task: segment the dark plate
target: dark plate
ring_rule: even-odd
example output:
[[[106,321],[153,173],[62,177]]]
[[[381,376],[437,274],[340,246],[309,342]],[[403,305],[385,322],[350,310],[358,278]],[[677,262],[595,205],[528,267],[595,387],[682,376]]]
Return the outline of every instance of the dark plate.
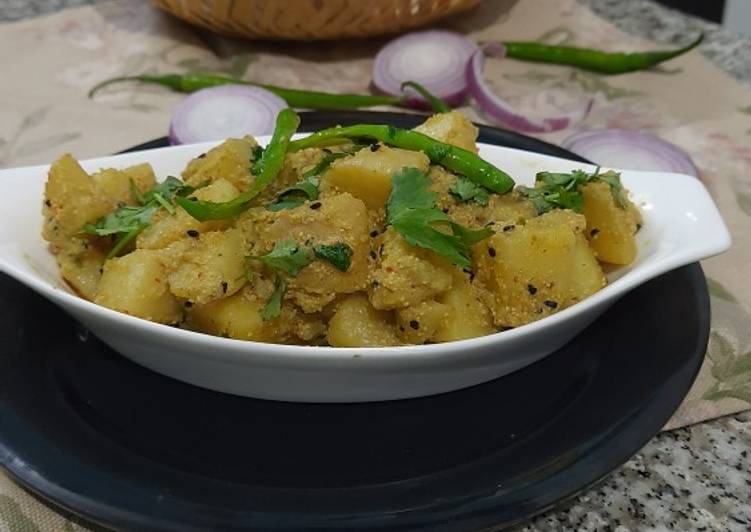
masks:
[[[0,462],[17,481],[57,504],[102,524],[129,529],[193,529],[322,530],[382,529],[442,531],[469,530],[516,522],[543,510],[596,482],[634,454],[664,425],[688,391],[701,364],[709,333],[709,302],[702,270],[695,264],[671,272],[632,291],[568,345],[542,361],[500,379],[468,389],[426,398],[381,403],[312,405],[253,400],[200,389],[151,372],[117,355],[56,307],[8,277],[0,276]],[[305,113],[305,128],[380,119],[396,125],[412,126],[419,118],[398,114],[352,113]],[[559,148],[505,131],[483,127],[481,140],[574,158]]]

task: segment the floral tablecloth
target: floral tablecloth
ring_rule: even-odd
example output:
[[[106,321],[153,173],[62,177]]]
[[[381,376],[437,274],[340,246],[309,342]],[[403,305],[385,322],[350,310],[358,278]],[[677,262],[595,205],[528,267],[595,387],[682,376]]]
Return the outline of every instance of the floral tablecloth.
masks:
[[[139,72],[214,71],[280,85],[336,91],[367,92],[373,55],[383,41],[330,44],[264,44],[225,39],[193,29],[154,9],[141,0],[124,0],[71,9],[42,18],[0,26],[0,63],[5,73],[0,88],[0,167],[47,163],[65,151],[81,158],[105,155],[165,134],[172,110],[182,97],[158,87],[123,85],[103,92],[92,101],[85,96],[89,88],[103,78]],[[582,127],[623,127],[650,131],[690,152],[732,232],[734,247],[726,254],[703,262],[711,293],[713,322],[707,359],[692,390],[666,428],[673,428],[751,408],[751,287],[746,278],[751,251],[751,94],[695,51],[651,71],[604,77],[569,68],[489,59],[485,75],[497,91],[531,113],[543,113],[592,98],[595,104],[584,121],[567,130],[539,136],[556,143]],[[537,40],[623,50],[650,50],[660,45],[626,35],[573,0],[550,2],[543,0],[500,0],[483,2],[479,9],[444,24],[481,42],[496,39]],[[24,506],[37,504],[31,497],[16,497],[18,488],[0,473],[0,531],[15,516],[14,530],[75,530],[78,525],[52,513],[40,519],[27,519]],[[488,121],[469,106],[465,111],[478,121]]]

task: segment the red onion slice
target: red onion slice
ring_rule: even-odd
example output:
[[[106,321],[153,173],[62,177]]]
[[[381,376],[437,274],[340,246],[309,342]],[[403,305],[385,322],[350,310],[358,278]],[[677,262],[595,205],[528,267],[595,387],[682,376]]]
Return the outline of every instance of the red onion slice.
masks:
[[[422,85],[433,94],[452,106],[460,105],[465,100],[467,89],[467,82],[464,74],[467,62],[479,46],[458,33],[441,30],[429,30],[406,34],[389,42],[377,54],[374,62],[372,83],[376,90],[385,94],[400,95],[406,93],[410,96],[405,105],[423,108],[430,108],[429,104],[416,92],[409,88],[403,92],[401,88],[403,82],[414,81]]]
[[[677,146],[651,134],[638,131],[612,128],[614,129],[586,130],[571,135],[561,143],[563,147],[598,164],[610,167],[624,169],[675,172],[699,177],[699,171],[688,154]]]
[[[485,55],[501,58],[505,58],[505,47],[499,43],[490,43],[475,51],[466,67],[466,75],[469,92],[481,109],[491,118],[513,129],[524,132],[537,133],[543,133],[552,132],[567,128],[573,123],[583,120],[590,111],[594,101],[590,98],[587,103],[567,115],[549,118],[538,118],[528,117],[515,110],[511,104],[495,94],[485,80],[483,75]]]
[[[264,135],[273,133],[277,114],[288,105],[278,96],[264,89],[252,86],[232,85],[224,85],[200,90],[190,95],[176,106],[170,126],[169,139],[172,144],[183,144],[219,140],[223,140],[229,137],[241,137],[245,135]]]

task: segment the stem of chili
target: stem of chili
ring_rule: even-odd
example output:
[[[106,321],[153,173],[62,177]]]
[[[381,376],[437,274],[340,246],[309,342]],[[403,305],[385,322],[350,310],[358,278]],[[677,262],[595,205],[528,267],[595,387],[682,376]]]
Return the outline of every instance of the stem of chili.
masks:
[[[189,93],[202,89],[220,85],[239,84],[261,87],[274,93],[283,99],[292,107],[322,109],[346,109],[384,105],[398,105],[405,100],[404,96],[340,94],[316,91],[311,91],[292,89],[272,85],[257,83],[235,78],[210,74],[165,74],[161,75],[141,74],[143,75],[117,77],[103,81],[92,88],[89,92],[89,97],[93,96],[101,89],[112,84],[129,81],[158,84],[168,87],[179,92]]]
[[[704,37],[701,33],[693,42],[679,49],[673,50],[628,53],[616,52],[607,52],[586,48],[549,45],[532,42],[502,42],[506,50],[506,57],[526,61],[568,65],[603,74],[617,74],[646,69],[690,51],[701,43]]]
[[[188,198],[178,197],[174,199],[189,215],[200,221],[223,219],[230,219],[242,213],[250,206],[250,202],[262,192],[277,176],[283,165],[291,137],[299,127],[300,119],[296,112],[290,108],[281,110],[277,118],[274,133],[259,161],[259,172],[251,188],[231,201],[218,203],[207,201],[192,201]]]
[[[514,185],[513,179],[506,173],[481,158],[475,153],[438,141],[418,132],[406,130],[385,125],[360,124],[346,127],[336,127],[319,131],[307,137],[289,143],[289,151],[295,151],[310,147],[318,147],[342,143],[345,138],[355,140],[364,138],[377,140],[386,144],[405,149],[424,152],[434,164],[439,164],[454,172],[465,176],[472,181],[490,190],[501,194],[510,191]]]

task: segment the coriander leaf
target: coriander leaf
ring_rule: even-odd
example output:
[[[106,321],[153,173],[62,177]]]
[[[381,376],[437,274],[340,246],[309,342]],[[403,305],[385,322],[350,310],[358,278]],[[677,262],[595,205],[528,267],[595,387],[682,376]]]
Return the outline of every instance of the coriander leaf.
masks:
[[[349,269],[353,255],[353,251],[349,245],[342,243],[336,243],[338,244],[328,245],[323,244],[314,246],[313,250],[316,257],[325,260],[329,262],[340,271],[345,272]]]
[[[283,271],[292,276],[297,276],[302,268],[308,265],[313,259],[309,249],[302,247],[292,240],[277,241],[272,251],[265,255],[257,258],[270,267]]]
[[[261,311],[260,314],[263,321],[267,321],[278,317],[281,313],[283,298],[286,291],[286,283],[281,276],[276,276],[274,291],[264,307]]]
[[[554,207],[546,201],[543,191],[540,189],[522,186],[519,186],[515,189],[523,196],[524,196],[531,201],[536,210],[537,214],[542,214],[550,210]]]
[[[343,151],[341,152],[335,152],[326,154],[314,167],[304,173],[302,177],[319,177],[328,170],[332,163],[338,159],[351,155],[351,153],[347,151]]]
[[[145,204],[156,200],[158,196],[171,203],[175,196],[186,196],[194,191],[194,187],[188,186],[180,180],[172,176],[168,176],[164,181],[154,186],[153,188],[142,194],[142,199],[141,203]]]
[[[131,195],[134,201],[142,204],[144,203],[144,199],[143,195],[135,183],[133,179],[129,177],[129,184]]]
[[[266,210],[275,212],[286,209],[291,209],[302,205],[307,200],[312,201],[318,199],[320,182],[318,176],[309,176],[294,185],[281,191],[274,202],[266,206]]]
[[[623,187],[620,178],[620,174],[612,171],[611,171],[598,175],[598,179],[606,183],[610,186],[611,193],[615,202],[621,209],[625,209],[627,206],[627,201]]]
[[[427,191],[431,181],[416,168],[405,168],[392,177],[392,190],[387,203],[388,222],[409,244],[431,250],[449,259],[454,263],[463,267],[471,267],[471,245],[492,234],[492,230],[487,228],[475,231],[467,229],[451,220],[446,214],[435,207],[435,193]],[[435,225],[447,227],[452,233],[437,230]]]
[[[584,200],[579,187],[598,180],[608,183],[615,202],[621,209],[627,206],[625,195],[620,180],[620,174],[610,171],[600,175],[599,167],[591,175],[582,170],[575,170],[570,173],[539,172],[535,178],[538,184],[535,188],[523,187],[517,187],[517,191],[532,202],[538,214],[542,214],[552,209],[557,208],[571,209],[577,212],[581,212]]]
[[[150,222],[153,215],[159,208],[158,204],[153,203],[142,206],[131,206],[125,205],[120,207],[115,211],[100,218],[93,224],[88,224],[83,227],[83,231],[87,233],[99,236],[104,236],[122,233],[127,233],[140,228],[145,228]]]
[[[458,199],[464,202],[473,201],[481,206],[487,206],[489,200],[489,196],[487,190],[471,181],[463,176],[459,176],[453,185],[449,188],[449,192]]]

